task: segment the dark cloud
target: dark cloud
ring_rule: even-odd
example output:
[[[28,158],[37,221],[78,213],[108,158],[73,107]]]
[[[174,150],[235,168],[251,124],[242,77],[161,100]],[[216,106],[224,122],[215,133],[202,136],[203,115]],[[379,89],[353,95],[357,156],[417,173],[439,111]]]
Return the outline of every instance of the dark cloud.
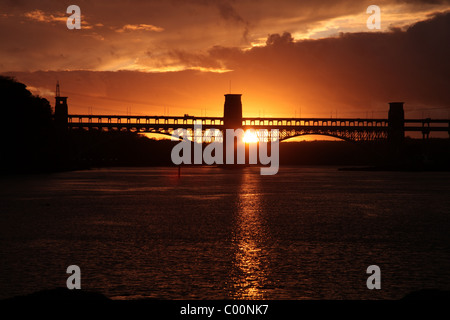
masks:
[[[100,0],[96,1],[78,0],[82,15],[82,30],[68,31],[65,24],[66,8],[73,2],[65,1],[43,0],[39,1],[23,0],[0,2],[0,71],[67,70],[102,70],[135,69],[160,71],[166,62],[166,67],[173,66],[173,62],[166,57],[167,52],[183,51],[195,54],[217,45],[229,47],[235,46],[248,47],[253,43],[263,44],[263,40],[269,34],[288,32],[298,39],[302,35],[308,35],[311,29],[316,37],[326,37],[342,31],[349,31],[345,17],[359,15],[356,30],[365,29],[365,10],[372,1],[336,0],[325,0],[320,2],[313,0],[287,0],[280,2],[269,0],[243,0],[239,1],[225,0],[190,0],[154,1],[132,0],[127,1],[111,0]],[[384,9],[400,3],[404,14],[410,12],[414,6],[413,15],[407,19],[416,20],[423,17],[433,8],[440,11],[443,5],[439,3],[434,4],[412,1],[410,5],[394,0],[380,0],[379,5]],[[343,19],[342,25],[327,27],[327,22],[340,17]],[[145,53],[149,51],[153,52],[152,59]],[[111,48],[119,48],[114,50],[115,55],[110,55]],[[397,20],[393,17],[394,27]],[[13,56],[11,52],[20,52]]]
[[[271,46],[286,45],[292,44],[294,40],[291,34],[287,32],[285,32],[281,35],[277,34],[272,34],[268,36],[266,43],[267,46]]]
[[[423,4],[441,4],[450,3],[450,1],[448,0],[397,0],[397,2],[402,3],[406,3]]]
[[[244,51],[238,48],[214,47],[207,54],[197,55],[181,51],[173,52],[172,57],[182,63],[197,67],[214,68],[221,66],[234,70],[230,73],[205,76],[198,73],[174,73],[169,77],[178,92],[183,91],[192,97],[188,99],[190,105],[204,95],[204,88],[214,87],[211,92],[218,96],[227,91],[226,83],[231,79],[237,91],[241,91],[253,106],[247,110],[254,113],[258,111],[258,105],[262,100],[266,104],[280,106],[271,111],[275,112],[302,105],[305,113],[328,113],[337,109],[350,112],[385,111],[387,103],[394,100],[405,101],[408,108],[426,107],[450,107],[450,59],[450,13],[436,15],[432,19],[415,24],[404,31],[398,30],[394,32],[343,34],[334,38],[315,40],[294,41],[289,33],[269,35],[267,45]],[[169,79],[165,76],[159,75],[146,76],[141,74],[138,78],[145,79],[145,83],[152,83],[153,91],[158,91],[161,86],[158,79]],[[127,82],[131,83],[133,77],[130,73]],[[176,106],[175,98],[171,103]]]
[[[310,106],[316,104],[318,109],[328,108],[351,106],[362,109],[368,105],[381,106],[392,100],[405,101],[411,105],[450,107],[450,58],[450,12],[436,14],[432,19],[414,24],[407,29],[383,33],[350,33],[327,39],[294,41],[289,33],[268,35],[266,46],[254,48],[248,51],[217,47],[210,50],[209,56],[202,58],[206,61],[212,57],[223,62],[227,68],[235,70],[234,77],[245,79],[249,78],[258,79],[261,88],[271,86],[278,89],[281,96],[288,97],[293,101],[302,101]]]
[[[440,108],[450,106],[450,62],[450,13],[435,14],[427,20],[402,29],[392,28],[390,32],[370,32],[342,33],[338,36],[314,40],[295,40],[289,27],[291,23],[280,22],[277,16],[298,8],[294,6],[288,8],[272,7],[274,12],[269,13],[266,1],[258,2],[258,9],[265,14],[258,18],[256,10],[250,10],[248,1],[192,1],[181,4],[172,2],[174,12],[188,12],[182,17],[164,20],[154,16],[147,21],[136,16],[129,20],[124,19],[117,22],[117,28],[128,24],[161,26],[165,31],[159,32],[118,33],[108,27],[108,22],[93,14],[89,20],[93,26],[100,21],[105,24],[102,42],[97,41],[89,30],[77,34],[36,22],[30,30],[22,24],[3,23],[0,36],[7,41],[0,45],[0,65],[3,71],[15,71],[10,67],[19,65],[25,70],[64,70],[83,69],[91,71],[15,73],[20,80],[38,89],[52,90],[57,78],[70,97],[71,106],[85,112],[87,106],[125,110],[126,104],[131,104],[138,111],[144,113],[160,113],[164,106],[170,106],[175,113],[196,112],[206,107],[212,114],[220,115],[224,92],[228,92],[230,79],[234,91],[243,93],[246,115],[257,115],[265,110],[265,115],[291,116],[301,106],[303,115],[329,115],[337,109],[342,116],[347,112],[366,117],[365,112],[376,111],[375,116],[385,116],[387,102],[395,100],[405,101],[407,108]],[[228,36],[241,32],[247,21],[261,34],[265,29],[258,25],[275,17],[278,22],[275,32],[264,32],[266,42],[257,47],[243,49],[239,41],[229,42]],[[195,71],[150,73],[138,72],[91,72],[95,70],[116,70],[131,62],[175,70],[179,66],[198,70],[225,69],[234,71],[221,74]],[[326,6],[332,2],[324,2],[323,9],[314,5],[314,15],[301,17],[308,25],[333,13],[360,11],[365,14],[364,10],[345,7],[352,2],[340,1],[333,10]],[[224,21],[232,31],[223,30]],[[295,14],[283,17],[290,22]],[[44,38],[39,34],[53,34]],[[119,3],[112,1],[110,5],[115,6]],[[222,3],[229,3],[220,10]],[[305,1],[302,8],[311,2]],[[198,24],[188,22],[197,20]]]
[[[249,26],[249,22],[244,20],[236,11],[232,5],[230,3],[226,2],[220,2],[222,3],[218,3],[218,7],[220,14],[221,17],[232,22],[239,23],[243,24],[244,28],[243,34],[243,38],[245,42],[248,42]]]
[[[230,3],[224,2],[220,2],[222,3],[218,3],[218,7],[220,15],[220,16],[226,20],[230,20],[236,22],[240,22],[245,23],[244,19],[239,15]]]

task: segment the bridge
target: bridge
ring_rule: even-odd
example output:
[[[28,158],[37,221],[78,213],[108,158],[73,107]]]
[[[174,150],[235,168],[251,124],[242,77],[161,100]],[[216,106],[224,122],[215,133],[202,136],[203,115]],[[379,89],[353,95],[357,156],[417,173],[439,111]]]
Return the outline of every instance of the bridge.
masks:
[[[424,139],[428,139],[431,132],[447,132],[450,136],[450,119],[404,119],[403,102],[389,102],[389,110],[387,119],[351,118],[276,118],[242,117],[242,111],[241,94],[225,94],[224,117],[201,117],[185,115],[181,116],[151,116],[129,115],[104,115],[68,114],[67,97],[60,97],[57,89],[55,108],[55,120],[59,130],[64,131],[76,129],[99,130],[112,130],[162,134],[170,136],[177,129],[187,129],[190,135],[194,136],[194,126],[201,124],[202,128],[202,137],[207,130],[215,129],[222,132],[226,129],[261,130],[268,130],[270,135],[271,129],[275,129],[280,141],[304,135],[324,135],[342,139],[348,141],[366,141],[387,140],[399,143],[405,138],[405,132],[420,132]]]

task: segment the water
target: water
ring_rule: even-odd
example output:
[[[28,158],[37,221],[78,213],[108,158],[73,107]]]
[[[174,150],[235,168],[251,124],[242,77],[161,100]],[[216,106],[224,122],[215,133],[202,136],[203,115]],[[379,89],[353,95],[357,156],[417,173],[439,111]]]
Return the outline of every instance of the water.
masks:
[[[425,288],[450,289],[450,196],[450,173],[348,172],[341,172],[334,168],[284,167],[276,176],[261,176],[258,169],[226,170],[218,168],[183,168],[181,180],[177,178],[176,168],[117,168],[2,179],[0,191],[0,298],[12,297],[44,289],[66,286],[66,267],[75,264],[81,268],[82,289],[100,292],[114,299],[162,298],[167,299],[398,299],[410,292]],[[381,267],[381,290],[368,290],[366,269],[370,264]]]

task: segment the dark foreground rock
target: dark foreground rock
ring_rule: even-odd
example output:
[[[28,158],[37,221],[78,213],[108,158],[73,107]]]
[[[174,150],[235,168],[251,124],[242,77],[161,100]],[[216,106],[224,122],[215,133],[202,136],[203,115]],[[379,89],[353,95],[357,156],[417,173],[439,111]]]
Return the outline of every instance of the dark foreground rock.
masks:
[[[440,301],[447,300],[445,301],[450,301],[450,291],[445,290],[429,289],[425,289],[417,291],[408,294],[401,300],[427,300]]]
[[[9,298],[2,301],[7,302],[11,302],[46,301],[103,301],[112,301],[104,295],[100,293],[84,291],[85,290],[70,290],[66,288],[57,288],[53,289],[39,291],[28,295]]]

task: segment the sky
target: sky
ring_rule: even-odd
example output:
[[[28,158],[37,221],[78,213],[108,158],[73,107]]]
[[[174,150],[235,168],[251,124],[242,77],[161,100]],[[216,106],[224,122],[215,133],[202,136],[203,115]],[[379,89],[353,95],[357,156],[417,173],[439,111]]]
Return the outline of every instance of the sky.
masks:
[[[407,118],[450,117],[450,1],[430,0],[337,1],[289,0],[281,1],[257,0],[181,0],[159,1],[129,0],[64,1],[0,0],[0,74],[11,76],[26,84],[29,90],[46,98],[53,104],[56,80],[61,84],[61,95],[68,96],[69,114],[122,114],[222,116],[225,93],[241,93],[244,116],[300,117],[387,117],[388,101],[404,101]],[[74,4],[81,8],[81,29],[69,30],[66,25],[68,6]],[[365,12],[370,5],[377,5],[381,10],[381,29],[368,29],[367,20],[372,14]]]

